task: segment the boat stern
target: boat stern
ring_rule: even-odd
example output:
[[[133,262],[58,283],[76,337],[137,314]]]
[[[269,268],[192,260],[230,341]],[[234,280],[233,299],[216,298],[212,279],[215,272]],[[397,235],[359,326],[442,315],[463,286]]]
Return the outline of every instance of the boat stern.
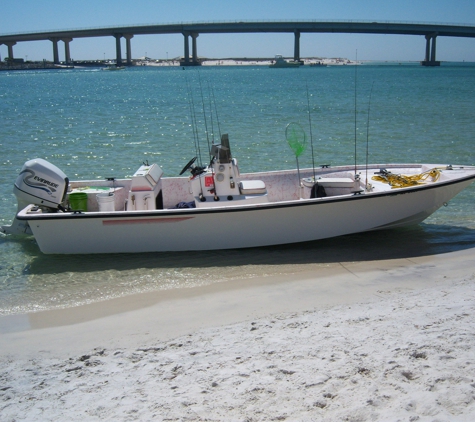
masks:
[[[19,220],[15,217],[13,220],[11,225],[4,225],[0,226],[0,233],[2,233],[6,235],[31,235],[33,234],[28,223],[28,221],[20,220]]]

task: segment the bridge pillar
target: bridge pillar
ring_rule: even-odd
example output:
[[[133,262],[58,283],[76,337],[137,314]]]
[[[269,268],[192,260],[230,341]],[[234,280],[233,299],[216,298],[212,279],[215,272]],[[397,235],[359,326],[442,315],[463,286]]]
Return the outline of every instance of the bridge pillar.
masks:
[[[185,66],[189,66],[189,34],[187,33],[183,33],[184,37],[184,59],[180,64],[180,65]]]
[[[64,42],[65,52],[65,62],[66,64],[70,64],[71,60],[70,55],[70,49],[69,44],[72,40],[72,38],[65,38],[61,40]]]
[[[429,34],[425,35],[426,43],[425,56],[424,61],[421,62],[421,65],[426,66],[432,67],[436,66],[440,66],[440,61],[436,61],[436,41],[437,33],[432,33],[434,34]]]
[[[132,34],[124,34],[124,38],[126,39],[126,51],[127,61],[127,65],[130,66],[132,65],[131,43],[131,37],[132,39],[134,35]]]
[[[192,62],[194,66],[199,65],[199,63],[197,51],[197,44],[196,40],[199,35],[198,33],[193,33],[191,34],[192,40]]]
[[[201,64],[198,59],[197,50],[197,45],[196,38],[200,35],[197,33],[193,33],[183,32],[184,40],[184,55],[183,60],[180,61],[180,66],[200,66]],[[189,39],[190,35],[192,38],[192,59],[190,62],[189,43]]]
[[[294,31],[294,61],[300,61],[300,31],[296,31],[298,30]]]
[[[8,49],[8,57],[11,62],[14,58],[13,51],[13,46],[16,45],[16,42],[12,41],[10,42],[6,42],[3,44],[7,45]]]
[[[433,62],[437,61],[436,60],[436,36],[435,34],[432,38],[431,55],[430,61]]]
[[[121,40],[122,34],[114,34],[114,36],[116,39],[116,65],[121,67],[122,63],[121,42]]]
[[[425,36],[426,42],[426,48],[424,61],[427,62],[429,62],[430,58],[430,45],[431,35],[427,35]]]
[[[55,38],[51,38],[50,41],[52,41],[53,45],[53,63],[55,64],[59,64],[59,58],[58,47],[58,43],[59,39]]]

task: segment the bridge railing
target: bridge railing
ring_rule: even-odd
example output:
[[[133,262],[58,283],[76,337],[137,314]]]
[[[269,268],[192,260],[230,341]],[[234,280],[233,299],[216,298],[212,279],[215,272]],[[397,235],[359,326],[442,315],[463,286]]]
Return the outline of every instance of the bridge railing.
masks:
[[[441,26],[444,27],[460,27],[475,28],[475,24],[471,23],[428,22],[408,21],[396,21],[384,20],[380,21],[368,20],[352,20],[330,19],[309,19],[305,20],[291,19],[278,19],[276,20],[231,20],[219,21],[215,20],[209,21],[169,22],[143,24],[111,25],[99,27],[65,28],[61,29],[39,30],[25,32],[7,33],[0,33],[0,37],[8,37],[24,35],[34,35],[58,33],[82,31],[90,31],[114,29],[120,30],[124,30],[136,28],[184,26],[222,24],[257,24],[262,23],[267,24],[278,23],[294,23],[298,24],[311,23],[345,23],[368,24],[382,24],[405,25]]]

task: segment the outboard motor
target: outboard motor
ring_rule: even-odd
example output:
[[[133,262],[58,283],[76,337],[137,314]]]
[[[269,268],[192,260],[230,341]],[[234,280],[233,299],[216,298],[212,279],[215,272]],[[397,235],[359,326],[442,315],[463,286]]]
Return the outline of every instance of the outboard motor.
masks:
[[[36,205],[51,211],[64,210],[61,204],[64,200],[68,191],[69,180],[63,172],[58,168],[45,160],[37,158],[26,162],[23,167],[15,182],[13,192],[17,198],[18,206],[17,213],[30,204]],[[11,225],[0,226],[0,232],[6,234],[32,234],[27,221],[19,220],[15,217]]]
[[[64,200],[66,196],[69,183],[69,180],[63,172],[58,168],[44,159],[37,158],[27,161],[23,167],[15,182],[13,191],[17,198],[19,209],[29,204],[33,204],[55,210],[62,208],[61,204]]]

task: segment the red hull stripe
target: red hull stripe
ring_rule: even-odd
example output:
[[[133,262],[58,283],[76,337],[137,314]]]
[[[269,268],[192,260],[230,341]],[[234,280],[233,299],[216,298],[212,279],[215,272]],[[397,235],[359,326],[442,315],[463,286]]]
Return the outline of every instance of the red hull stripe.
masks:
[[[101,223],[104,225],[120,225],[125,224],[123,225],[136,224],[144,224],[167,223],[174,223],[183,221],[194,218],[192,217],[177,217],[175,218],[154,218],[132,219],[120,219],[106,220]]]

